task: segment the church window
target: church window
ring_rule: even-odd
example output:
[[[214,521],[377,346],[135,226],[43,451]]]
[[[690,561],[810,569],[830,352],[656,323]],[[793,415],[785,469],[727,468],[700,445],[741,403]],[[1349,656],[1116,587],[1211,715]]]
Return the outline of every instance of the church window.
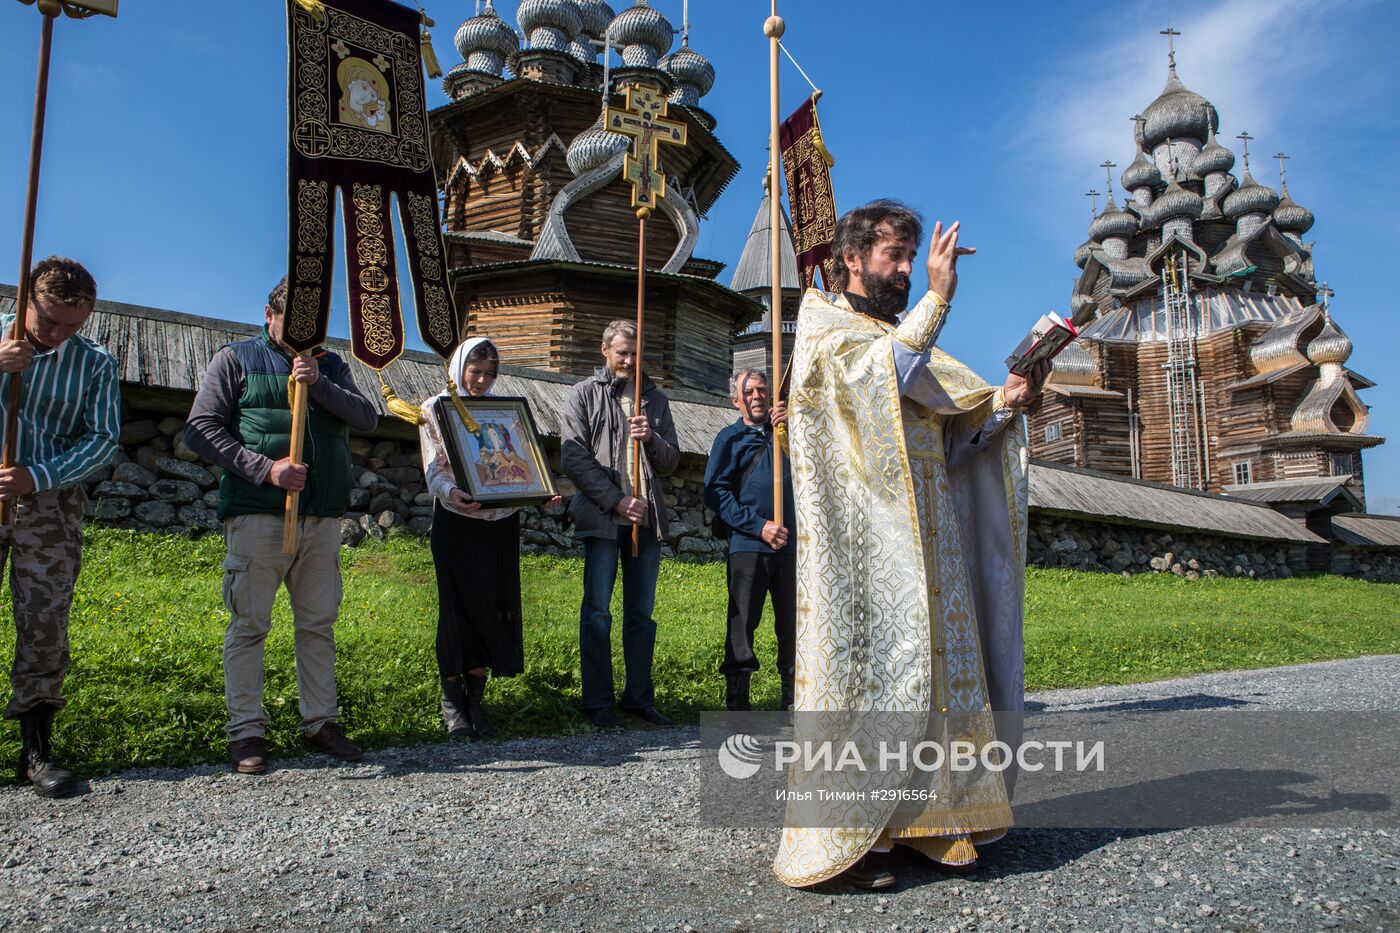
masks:
[[[1046,425],[1044,431],[1045,443],[1052,443],[1061,440],[1063,435],[1062,430],[1062,422],[1052,422]]]
[[[1349,475],[1354,473],[1353,454],[1349,452],[1347,453],[1333,453],[1330,455],[1331,475],[1336,476]]]
[[[1252,483],[1252,467],[1250,461],[1242,461],[1234,464],[1233,468],[1234,476],[1234,483],[1238,485],[1246,485]]]

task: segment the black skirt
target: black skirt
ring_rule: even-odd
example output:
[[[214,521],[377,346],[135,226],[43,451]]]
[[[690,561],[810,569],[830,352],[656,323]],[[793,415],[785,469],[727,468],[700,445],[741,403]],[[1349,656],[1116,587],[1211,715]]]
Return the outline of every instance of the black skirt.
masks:
[[[439,610],[436,649],[441,678],[456,677],[476,668],[488,668],[494,677],[515,676],[523,671],[523,646],[519,559],[519,512],[495,522],[464,517],[436,502],[430,540],[438,582]]]

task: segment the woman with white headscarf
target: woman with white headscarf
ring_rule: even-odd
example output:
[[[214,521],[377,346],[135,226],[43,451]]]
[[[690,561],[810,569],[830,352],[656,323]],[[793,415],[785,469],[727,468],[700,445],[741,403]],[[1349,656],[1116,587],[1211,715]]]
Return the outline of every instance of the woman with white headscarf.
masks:
[[[507,678],[523,671],[522,621],[519,564],[519,517],[517,508],[485,508],[457,485],[433,411],[434,401],[447,396],[445,392],[424,402],[420,438],[427,489],[436,497],[430,542],[438,581],[439,611],[436,650],[442,690],[440,705],[444,725],[450,736],[475,740],[490,737],[491,731],[481,705],[488,675]],[[461,343],[449,362],[449,370],[460,391],[469,396],[487,396],[498,375],[499,353],[488,339],[474,337]]]

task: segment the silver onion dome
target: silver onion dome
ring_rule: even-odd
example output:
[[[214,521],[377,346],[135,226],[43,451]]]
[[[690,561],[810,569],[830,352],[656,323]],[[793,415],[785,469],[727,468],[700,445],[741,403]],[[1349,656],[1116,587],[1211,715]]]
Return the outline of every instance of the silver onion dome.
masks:
[[[500,75],[504,67],[506,58],[519,49],[519,40],[515,32],[496,12],[491,0],[487,1],[481,13],[464,21],[455,34],[454,43],[465,64],[465,70]]]
[[[1156,187],[1162,183],[1161,173],[1153,162],[1146,155],[1139,144],[1135,158],[1120,177],[1121,182],[1125,190],[1132,191],[1142,187]]]
[[[1203,200],[1201,196],[1181,186],[1173,174],[1166,189],[1144,212],[1144,226],[1156,228],[1173,218],[1184,217],[1194,220],[1200,219],[1203,207]]]
[[[1313,226],[1315,219],[1311,211],[1297,204],[1291,197],[1285,184],[1282,189],[1282,197],[1273,213],[1275,225],[1283,232],[1301,235],[1305,233]]]
[[[659,59],[670,49],[673,42],[674,32],[672,25],[662,14],[649,6],[647,0],[636,0],[634,5],[624,10],[613,19],[610,28],[614,41],[623,46],[622,57],[624,66],[657,68]]]
[[[1325,318],[1324,326],[1315,338],[1307,345],[1306,352],[1309,359],[1316,364],[1333,363],[1340,364],[1345,363],[1351,354],[1353,346],[1349,338],[1334,322],[1329,313]]]
[[[1131,214],[1118,208],[1110,195],[1103,212],[1090,223],[1089,232],[1091,240],[1100,243],[1109,238],[1129,238],[1137,232],[1138,222]]]
[[[1077,248],[1074,253],[1074,262],[1079,268],[1084,269],[1091,257],[1092,251],[1096,244],[1093,240],[1087,240]]]
[[[579,11],[582,25],[579,34],[575,36],[568,50],[570,55],[585,65],[597,64],[599,47],[596,43],[601,43],[608,25],[615,15],[611,7],[603,0],[574,0]]]
[[[601,40],[609,25],[615,17],[615,13],[611,6],[604,0],[576,0],[582,22],[582,33],[592,39]]]
[[[604,117],[601,112],[594,124],[574,138],[568,147],[566,154],[566,162],[575,176],[580,176],[603,165],[616,155],[629,147],[630,143],[627,137],[604,129]]]
[[[1227,172],[1233,167],[1235,159],[1233,152],[1218,143],[1215,136],[1215,130],[1213,126],[1209,131],[1207,143],[1191,162],[1191,173],[1201,178],[1211,174],[1222,174]]]
[[[661,59],[657,65],[674,79],[676,88],[669,98],[671,102],[688,106],[697,106],[700,98],[709,92],[713,86],[716,76],[714,68],[706,58],[690,48],[688,44],[684,44],[681,48]]]
[[[1261,213],[1270,214],[1280,204],[1278,195],[1271,189],[1256,182],[1247,168],[1240,188],[1226,197],[1223,204],[1226,216],[1231,220],[1236,220],[1241,217],[1253,213]]]
[[[517,12],[517,21],[521,29],[527,35],[531,49],[569,52],[571,43],[582,29],[582,18],[578,7],[574,0],[522,0]]]
[[[1143,145],[1150,150],[1168,139],[1192,139],[1205,142],[1211,129],[1218,127],[1218,115],[1214,107],[1204,97],[1189,90],[1181,83],[1172,64],[1164,90],[1143,112]]]

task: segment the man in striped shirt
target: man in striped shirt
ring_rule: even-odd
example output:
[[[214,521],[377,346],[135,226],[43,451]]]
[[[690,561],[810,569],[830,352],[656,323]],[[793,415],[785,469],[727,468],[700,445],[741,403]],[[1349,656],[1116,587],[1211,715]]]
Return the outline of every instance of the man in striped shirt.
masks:
[[[96,294],[95,280],[82,265],[68,258],[50,257],[37,264],[31,275],[31,292],[21,328],[16,336],[13,315],[0,316],[0,403],[7,407],[12,380],[21,378],[18,404],[15,466],[0,469],[0,496],[14,507],[14,524],[0,529],[0,567],[9,559],[17,645],[10,681],[13,692],[4,715],[20,721],[23,747],[17,775],[45,797],[61,796],[74,790],[70,773],[53,762],[51,746],[53,716],[64,704],[61,686],[69,666],[68,617],[81,561],[84,491],[81,484],[91,474],[111,462],[118,451],[120,400],[116,360],[105,348],[77,333],[93,310]]]

